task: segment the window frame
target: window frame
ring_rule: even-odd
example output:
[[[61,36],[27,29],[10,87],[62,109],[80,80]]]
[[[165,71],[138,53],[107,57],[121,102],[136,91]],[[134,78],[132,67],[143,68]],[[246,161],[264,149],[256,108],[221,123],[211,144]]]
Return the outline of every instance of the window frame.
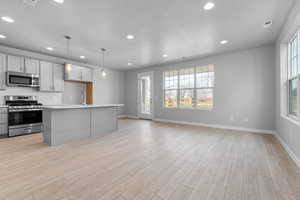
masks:
[[[287,53],[288,53],[287,59],[288,57],[287,64],[288,69],[287,72],[287,79],[286,83],[287,87],[287,117],[288,117],[294,120],[300,121],[300,30],[297,30],[297,31],[288,42],[288,49]],[[298,109],[296,115],[290,112],[291,110],[290,105],[291,107],[290,96],[290,82],[295,79],[297,79],[297,99]],[[292,64],[293,60],[292,55],[292,49],[291,47],[292,43],[297,37],[297,58],[298,56],[297,64],[298,68],[297,69],[297,74],[293,76],[292,75]]]
[[[191,110],[204,110],[209,111],[213,110],[215,106],[214,102],[214,98],[215,78],[215,66],[212,64],[207,64],[209,65],[205,65],[197,66],[180,68],[176,69],[172,69],[163,71],[162,76],[163,76],[162,80],[163,80],[162,88],[163,92],[163,97],[162,106],[164,109],[168,109]],[[214,75],[213,78],[213,83],[211,87],[197,87],[197,73],[196,69],[199,67],[210,67],[208,66],[212,66]],[[197,90],[200,89],[211,89],[213,98],[212,101],[212,107],[210,108],[198,108],[197,105]],[[187,69],[191,69],[192,68],[193,69],[194,83],[194,87],[192,88],[180,88],[180,71],[183,70]],[[180,91],[182,90],[193,90],[193,95],[194,97],[192,101],[193,104],[191,108],[181,107],[180,104]],[[165,73],[172,72],[173,72],[176,71],[177,73],[177,88],[175,89],[166,89],[165,86]],[[176,90],[177,92],[177,96],[176,100],[177,102],[177,106],[175,107],[166,107],[165,102],[165,97],[166,91],[170,91],[172,90]]]

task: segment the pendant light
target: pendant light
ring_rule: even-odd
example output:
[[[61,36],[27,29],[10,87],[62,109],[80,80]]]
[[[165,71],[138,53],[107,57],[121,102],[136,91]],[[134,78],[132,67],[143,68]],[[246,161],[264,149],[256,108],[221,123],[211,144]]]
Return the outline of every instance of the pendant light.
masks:
[[[106,77],[107,74],[105,70],[104,69],[104,61],[105,53],[106,49],[104,48],[101,49],[102,53],[102,68],[101,73],[102,77]]]
[[[67,50],[68,62],[65,64],[65,68],[67,72],[71,72],[72,70],[72,66],[70,56],[70,43],[71,37],[66,35],[65,38],[67,42]]]

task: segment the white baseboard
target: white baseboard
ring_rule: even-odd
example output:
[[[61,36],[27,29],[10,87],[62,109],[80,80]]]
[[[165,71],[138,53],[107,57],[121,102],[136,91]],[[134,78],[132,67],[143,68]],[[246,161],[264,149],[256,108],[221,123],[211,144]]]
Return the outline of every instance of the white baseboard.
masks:
[[[152,120],[154,121],[161,122],[173,123],[187,125],[200,126],[212,128],[225,129],[241,131],[254,133],[267,134],[275,134],[275,131],[273,130],[267,130],[255,129],[242,127],[230,126],[222,125],[212,124],[208,124],[193,122],[178,121],[170,120],[156,118]]]
[[[295,163],[298,167],[299,169],[300,167],[300,160],[297,156],[290,148],[281,137],[277,134],[275,134],[276,137],[279,142],[284,148],[291,158]]]
[[[118,118],[124,118],[135,119],[139,119],[138,116],[124,115],[119,115]]]

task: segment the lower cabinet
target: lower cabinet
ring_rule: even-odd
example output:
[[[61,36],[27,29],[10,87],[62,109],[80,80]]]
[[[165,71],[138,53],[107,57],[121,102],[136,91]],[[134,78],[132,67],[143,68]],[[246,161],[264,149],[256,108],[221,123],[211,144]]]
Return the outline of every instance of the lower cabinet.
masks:
[[[0,138],[7,137],[8,135],[8,125],[6,124],[0,124]]]
[[[0,54],[0,90],[5,90],[6,88],[5,84],[6,80],[6,73],[5,75],[6,69],[6,55],[4,54]]]
[[[63,92],[64,90],[64,69],[63,65],[59,64],[51,63],[52,62],[41,61],[40,64],[40,91],[57,92]]]
[[[7,108],[0,108],[0,138],[7,137],[8,133],[8,119]]]

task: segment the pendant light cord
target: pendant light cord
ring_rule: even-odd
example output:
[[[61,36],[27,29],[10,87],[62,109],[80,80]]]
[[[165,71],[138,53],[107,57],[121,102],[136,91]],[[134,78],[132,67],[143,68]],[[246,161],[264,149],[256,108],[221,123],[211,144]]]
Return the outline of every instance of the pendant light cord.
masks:
[[[102,53],[102,67],[104,71],[104,67],[105,59],[104,61],[105,57],[105,53],[106,49],[103,48],[101,49]]]
[[[104,69],[104,62],[105,52],[103,50],[102,57],[102,66]]]
[[[70,50],[70,43],[71,37],[66,35],[65,38],[67,41],[67,54],[69,62],[71,61]]]
[[[68,38],[67,40],[67,53],[68,59],[70,62],[70,42]]]

